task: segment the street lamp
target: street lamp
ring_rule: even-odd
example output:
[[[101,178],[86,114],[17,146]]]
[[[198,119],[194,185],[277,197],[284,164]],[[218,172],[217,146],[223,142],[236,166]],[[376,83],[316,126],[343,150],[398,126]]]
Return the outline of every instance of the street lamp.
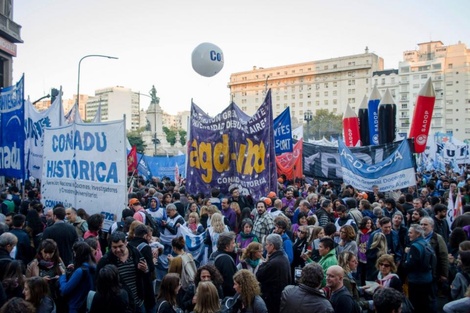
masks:
[[[85,59],[91,57],[98,57],[112,59],[118,59],[118,57],[116,57],[105,55],[93,54],[89,54],[91,55],[86,55],[79,60],[78,67],[78,71],[77,90],[77,107],[79,110],[80,88],[80,74],[81,62]],[[85,109],[85,121],[86,119],[86,107]]]
[[[160,141],[157,137],[157,133],[155,129],[154,137],[153,135],[152,141],[154,144],[154,156],[157,156],[157,144],[161,143],[160,142]]]
[[[309,124],[311,120],[312,122],[313,116],[312,112],[311,110],[307,110],[304,114],[304,121],[308,122],[307,123],[307,133],[306,131],[307,136],[306,140],[308,141],[309,133]]]

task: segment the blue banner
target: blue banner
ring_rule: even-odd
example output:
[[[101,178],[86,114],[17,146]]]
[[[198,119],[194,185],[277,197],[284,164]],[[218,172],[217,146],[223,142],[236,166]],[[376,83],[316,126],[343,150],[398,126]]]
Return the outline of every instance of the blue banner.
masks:
[[[414,164],[412,155],[408,141],[402,141],[398,148],[393,152],[387,158],[380,162],[368,164],[356,157],[344,143],[343,141],[339,141],[339,152],[342,170],[344,184],[350,184],[359,190],[368,191],[372,191],[372,186],[375,185],[379,186],[380,191],[388,191],[400,189],[416,185]]]
[[[291,120],[290,111],[290,107],[287,107],[279,116],[275,118],[273,123],[274,133],[275,150],[276,156],[286,152],[293,152],[292,133]]]
[[[186,172],[185,168],[186,164],[186,155],[181,155],[168,157],[164,156],[156,156],[156,157],[144,155],[143,159],[147,165],[147,167],[150,172],[151,176],[155,176],[161,178],[165,176],[169,178],[174,181],[175,179],[175,173],[176,165],[178,166],[178,170],[182,177],[186,177]],[[142,168],[140,162],[138,168],[140,174],[147,176],[149,173]],[[141,169],[143,170],[141,173]]]
[[[24,107],[24,75],[16,85],[1,89],[0,96],[0,176],[4,176],[16,178],[25,178],[24,165],[25,146]]]

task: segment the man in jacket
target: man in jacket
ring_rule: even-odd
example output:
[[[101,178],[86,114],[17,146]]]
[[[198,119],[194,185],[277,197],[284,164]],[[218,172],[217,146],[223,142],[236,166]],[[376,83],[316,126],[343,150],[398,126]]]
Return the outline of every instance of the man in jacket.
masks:
[[[73,259],[72,252],[72,248],[74,243],[78,240],[78,236],[75,228],[70,224],[64,222],[66,214],[65,208],[59,206],[53,209],[53,218],[54,224],[51,226],[46,228],[43,233],[43,239],[53,239],[57,244],[60,256],[66,266],[72,264]]]
[[[128,292],[132,303],[138,312],[152,312],[155,305],[153,290],[150,279],[145,275],[149,275],[149,270],[148,265],[141,253],[135,248],[127,243],[126,235],[122,232],[116,231],[110,235],[110,249],[100,260],[97,266],[96,272],[98,273],[106,264],[114,264],[118,269],[121,281]]]
[[[332,305],[326,298],[323,292],[319,290],[324,276],[322,267],[316,263],[312,263],[305,266],[302,270],[301,278],[300,278],[298,286],[290,285],[286,287],[282,293],[280,311],[280,313],[298,312],[299,313],[334,313]]]
[[[280,235],[276,234],[271,234],[266,237],[265,248],[267,252],[267,261],[261,264],[256,274],[257,279],[260,283],[262,293],[262,297],[266,304],[269,313],[278,313],[280,308],[281,294],[285,287],[291,283],[291,273],[289,261],[282,250],[283,245],[283,241]]]
[[[402,249],[400,245],[398,233],[392,229],[392,222],[391,218],[387,217],[382,217],[379,221],[380,228],[375,231],[370,235],[369,240],[367,245],[367,249],[369,249],[371,245],[374,241],[374,237],[378,232],[382,232],[385,236],[387,240],[388,254],[394,255],[394,259],[397,266],[401,262],[402,256]]]
[[[343,312],[355,312],[356,305],[354,300],[349,290],[345,287],[343,283],[343,279],[345,274],[343,268],[337,265],[334,265],[328,268],[326,276],[327,284],[331,291],[330,301],[334,309],[334,311],[338,313]]]
[[[328,237],[323,237],[320,241],[318,250],[321,257],[321,258],[318,263],[323,269],[324,273],[324,277],[322,282],[322,286],[323,288],[326,284],[326,275],[327,271],[331,266],[336,265],[338,264],[336,256],[335,244],[333,240],[334,239],[332,239]]]
[[[217,250],[211,254],[210,259],[214,262],[214,266],[218,269],[221,274],[223,278],[223,283],[222,287],[224,296],[232,296],[236,293],[232,286],[234,285],[233,278],[234,274],[238,271],[234,260],[231,254],[233,253],[235,246],[235,233],[231,232],[227,232],[225,233],[221,233],[217,242]]]
[[[433,287],[433,272],[429,264],[425,259],[425,247],[427,244],[424,238],[424,230],[422,226],[416,224],[412,224],[409,229],[408,233],[411,244],[410,248],[406,248],[406,260],[404,266],[408,273],[409,299],[415,309],[415,313],[436,312],[434,305],[436,299]]]

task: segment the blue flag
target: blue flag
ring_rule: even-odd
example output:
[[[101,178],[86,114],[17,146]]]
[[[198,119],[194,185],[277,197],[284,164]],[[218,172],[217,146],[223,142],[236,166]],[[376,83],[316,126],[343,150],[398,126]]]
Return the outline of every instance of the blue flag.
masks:
[[[274,132],[275,150],[276,156],[286,152],[293,152],[292,133],[291,120],[290,111],[290,107],[287,107],[279,116],[274,119],[273,124]]]

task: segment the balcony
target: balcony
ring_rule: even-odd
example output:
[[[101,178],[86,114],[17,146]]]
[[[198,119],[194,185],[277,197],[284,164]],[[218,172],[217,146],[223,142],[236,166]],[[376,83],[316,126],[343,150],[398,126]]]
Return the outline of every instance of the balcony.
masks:
[[[20,35],[21,30],[21,26],[18,24],[14,22],[7,17],[3,15],[0,14],[0,35],[4,36],[6,39],[14,43],[23,43],[23,42]]]

